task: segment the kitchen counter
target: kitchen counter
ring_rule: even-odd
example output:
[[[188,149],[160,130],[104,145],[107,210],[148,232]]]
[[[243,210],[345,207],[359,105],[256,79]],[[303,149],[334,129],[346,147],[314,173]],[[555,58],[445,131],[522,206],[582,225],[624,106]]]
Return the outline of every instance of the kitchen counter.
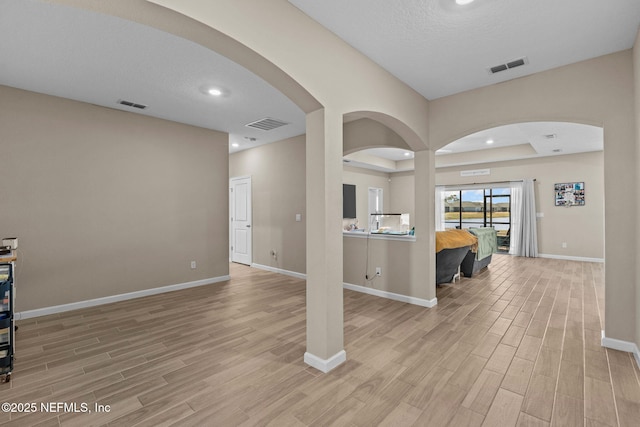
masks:
[[[362,238],[369,238],[375,240],[390,240],[410,242],[415,242],[416,240],[414,235],[382,233],[369,233],[362,231],[343,231],[343,237]]]

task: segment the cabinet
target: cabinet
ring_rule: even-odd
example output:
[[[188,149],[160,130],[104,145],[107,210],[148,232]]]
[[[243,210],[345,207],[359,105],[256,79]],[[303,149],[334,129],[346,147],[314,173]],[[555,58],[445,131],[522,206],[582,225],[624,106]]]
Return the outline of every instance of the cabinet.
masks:
[[[13,366],[15,343],[14,304],[15,299],[14,284],[14,261],[0,258],[0,356],[0,376],[6,382],[10,381]]]

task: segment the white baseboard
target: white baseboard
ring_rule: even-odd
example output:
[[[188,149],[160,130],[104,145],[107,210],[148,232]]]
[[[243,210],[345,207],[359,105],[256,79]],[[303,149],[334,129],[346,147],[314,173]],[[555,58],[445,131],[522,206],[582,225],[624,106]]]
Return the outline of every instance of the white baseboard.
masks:
[[[305,352],[304,357],[304,362],[313,367],[319,370],[325,374],[346,361],[346,352],[343,350],[328,359],[322,359],[308,352]]]
[[[604,347],[626,352],[632,353],[639,368],[640,368],[640,350],[635,343],[606,337],[604,329],[602,332],[601,345]]]
[[[421,306],[431,308],[437,305],[437,297],[429,300],[404,295],[380,290],[347,283],[343,283],[343,287],[347,289],[389,299]]]
[[[306,278],[306,274],[287,270],[269,266],[253,263],[252,262],[251,267],[272,272],[281,274],[305,280]]]
[[[537,257],[544,258],[554,259],[567,260],[584,262],[603,263],[606,261],[602,258],[595,258],[583,257],[569,256],[549,254],[543,254],[539,253]]]
[[[16,312],[16,320],[25,319],[53,314],[91,307],[153,295],[168,292],[206,285],[230,280],[230,276],[226,275],[213,278],[203,279],[195,281],[137,291],[82,301],[20,312]]]
[[[347,283],[343,283],[343,288],[376,296],[430,308],[434,307],[437,303],[437,297],[431,300],[427,300],[395,293],[379,290],[358,285],[355,285]],[[306,280],[306,274],[286,270],[254,263],[251,267],[286,275]]]

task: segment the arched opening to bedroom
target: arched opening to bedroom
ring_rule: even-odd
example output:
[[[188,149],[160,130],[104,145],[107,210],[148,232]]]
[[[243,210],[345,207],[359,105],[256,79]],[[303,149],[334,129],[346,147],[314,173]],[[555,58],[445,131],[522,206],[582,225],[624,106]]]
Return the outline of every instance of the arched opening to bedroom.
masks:
[[[502,238],[513,228],[514,208],[510,183],[529,178],[534,179],[536,240],[537,252],[542,257],[604,262],[604,133],[602,127],[578,123],[550,121],[536,121],[507,124],[475,132],[451,142],[436,151],[436,183],[441,191],[440,212],[436,212],[437,229],[494,226]],[[501,250],[512,254],[518,253],[509,240],[503,238]]]
[[[511,327],[515,330],[526,325],[520,320],[529,316],[528,311],[538,318],[544,318],[545,308],[536,316],[537,307],[553,303],[550,328],[559,328],[566,316],[570,325],[584,327],[585,336],[598,342],[605,319],[605,287],[604,272],[605,250],[605,133],[602,127],[589,124],[557,121],[513,122],[472,132],[445,145],[436,152],[436,184],[440,189],[441,203],[436,202],[436,229],[477,227],[485,224],[506,205],[490,206],[488,199],[496,193],[508,203],[508,212],[497,216],[498,222],[507,222],[512,235],[515,221],[520,221],[511,191],[514,185],[527,178],[533,179],[534,209],[529,221],[534,227],[538,259],[546,258],[534,264],[540,277],[528,280],[541,280],[529,296],[529,308],[510,300],[508,308],[517,317]],[[505,242],[505,233],[496,227],[504,254],[494,256],[483,277],[517,266],[516,274],[526,270],[534,258],[510,258],[508,253],[518,255],[513,240]],[[444,305],[450,300],[448,293],[442,292],[437,295]],[[563,282],[555,271],[567,271],[564,277],[573,278]],[[574,304],[566,306],[570,294]],[[508,301],[508,290],[503,299]]]

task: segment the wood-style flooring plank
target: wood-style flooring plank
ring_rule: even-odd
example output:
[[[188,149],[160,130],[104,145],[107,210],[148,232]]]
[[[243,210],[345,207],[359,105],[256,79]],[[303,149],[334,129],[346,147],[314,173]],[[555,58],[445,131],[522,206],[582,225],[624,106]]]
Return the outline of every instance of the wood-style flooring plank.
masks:
[[[344,343],[348,361],[325,375],[302,362],[306,350],[305,281],[236,264],[230,264],[231,281],[21,321],[17,337],[18,352],[11,383],[0,384],[0,402],[70,402],[109,405],[109,413],[0,413],[0,426],[177,426],[224,425],[293,427],[338,425],[351,426],[550,426],[630,426],[640,419],[640,372],[631,354],[600,347],[604,310],[604,265],[562,260],[520,258],[496,254],[488,268],[458,282],[437,288],[438,305],[431,309],[344,290]]]
[[[515,425],[520,414],[520,409],[522,404],[523,398],[522,396],[504,389],[499,389],[492,403],[488,413],[484,421],[483,426],[494,426]]]

